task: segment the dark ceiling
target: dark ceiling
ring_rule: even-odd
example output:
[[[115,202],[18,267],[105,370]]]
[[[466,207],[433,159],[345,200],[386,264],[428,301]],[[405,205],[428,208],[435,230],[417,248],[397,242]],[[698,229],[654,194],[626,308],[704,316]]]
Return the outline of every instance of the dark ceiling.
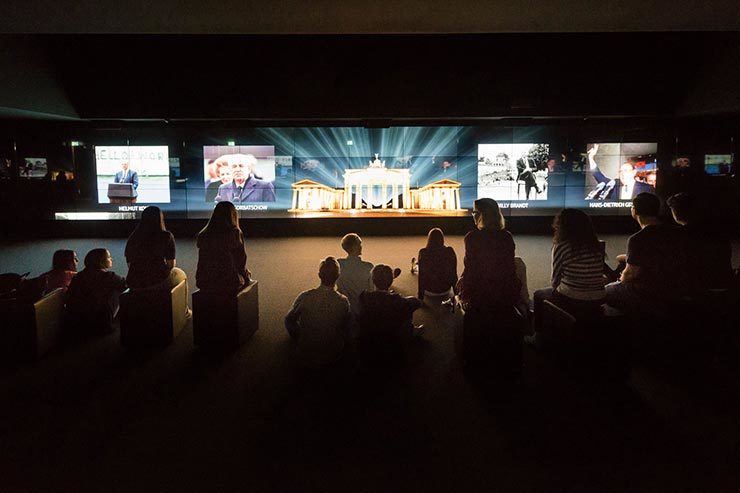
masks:
[[[465,119],[505,117],[664,116],[711,114],[740,114],[740,91],[730,81],[740,77],[740,2],[642,2],[627,0],[605,7],[591,1],[479,2],[406,1],[346,2],[285,0],[271,2],[229,1],[212,4],[191,1],[129,2],[62,2],[13,0],[0,3],[0,31],[8,33],[0,38],[0,115],[7,118],[132,119],[200,120],[207,119],[292,120],[357,119]]]
[[[0,5],[0,33],[91,33],[248,34],[335,34],[500,33],[589,32],[715,31],[740,29],[740,3],[735,0],[622,0],[609,2],[594,0],[367,0],[224,0],[209,2],[198,0],[78,0],[71,2],[52,0],[4,0]]]

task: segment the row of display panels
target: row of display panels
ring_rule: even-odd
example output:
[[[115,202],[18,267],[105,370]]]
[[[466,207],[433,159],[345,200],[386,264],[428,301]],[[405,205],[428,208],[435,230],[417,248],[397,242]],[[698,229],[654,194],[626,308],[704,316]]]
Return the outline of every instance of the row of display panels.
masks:
[[[57,218],[128,217],[150,204],[191,217],[206,217],[217,201],[233,201],[244,216],[267,217],[291,215],[301,217],[373,213],[391,215],[467,215],[476,198],[492,197],[504,208],[520,214],[546,214],[564,207],[584,208],[599,214],[628,214],[631,197],[641,192],[655,192],[658,182],[658,144],[653,142],[604,142],[587,144],[581,152],[568,156],[548,143],[475,142],[474,148],[469,141],[461,153],[457,127],[396,127],[371,133],[329,128],[312,130],[309,139],[288,138],[280,129],[261,129],[268,134],[257,143],[202,146],[202,171],[198,175],[181,173],[179,158],[171,158],[168,146],[94,146],[97,202],[86,210],[57,214]],[[20,178],[43,177],[48,171],[45,158],[25,157],[19,169]],[[705,171],[710,174],[732,173],[732,155],[705,155]],[[690,167],[689,157],[679,155],[671,164],[677,167]],[[63,178],[71,178],[69,170]]]

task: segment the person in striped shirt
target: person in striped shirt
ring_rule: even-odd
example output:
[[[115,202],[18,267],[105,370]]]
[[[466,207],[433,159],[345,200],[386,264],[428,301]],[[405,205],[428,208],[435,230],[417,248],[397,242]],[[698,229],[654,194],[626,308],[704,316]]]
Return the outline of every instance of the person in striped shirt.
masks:
[[[543,323],[542,314],[544,300],[548,300],[574,315],[599,309],[606,298],[604,268],[604,247],[595,234],[590,218],[585,212],[575,209],[563,209],[556,217],[553,224],[554,233],[552,255],[552,266],[551,287],[541,289],[534,292],[535,330],[540,332]]]

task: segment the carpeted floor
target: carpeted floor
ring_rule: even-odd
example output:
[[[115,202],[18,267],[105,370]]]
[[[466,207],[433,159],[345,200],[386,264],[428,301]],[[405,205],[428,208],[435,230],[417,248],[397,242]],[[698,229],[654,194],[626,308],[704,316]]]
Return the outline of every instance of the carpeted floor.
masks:
[[[452,350],[453,315],[427,307],[414,316],[428,327],[424,339],[411,348],[402,366],[382,374],[370,373],[349,363],[340,375],[307,374],[292,367],[290,346],[281,321],[296,294],[317,284],[316,267],[323,255],[341,255],[337,238],[248,239],[249,267],[260,282],[260,329],[248,343],[228,354],[214,355],[194,349],[190,326],[168,348],[146,354],[128,352],[119,347],[117,334],[62,348],[35,363],[0,372],[0,491],[590,491],[736,491],[740,483],[740,430],[735,386],[711,380],[695,386],[646,368],[635,367],[627,384],[614,386],[579,384],[529,347],[521,380],[514,384],[477,385],[466,379]],[[0,253],[0,271],[42,273],[57,247],[75,248],[80,256],[94,246],[107,246],[114,256],[114,270],[125,275],[124,240],[76,240],[63,243],[44,241],[4,244]],[[414,294],[416,279],[407,272],[410,259],[423,244],[424,238],[365,238],[363,258],[404,268],[395,286],[403,293]],[[517,251],[528,264],[530,290],[548,284],[550,238],[518,236]],[[178,240],[178,263],[193,279],[196,260],[193,240]],[[610,258],[624,250],[626,237],[606,237]],[[462,264],[462,237],[448,238]]]

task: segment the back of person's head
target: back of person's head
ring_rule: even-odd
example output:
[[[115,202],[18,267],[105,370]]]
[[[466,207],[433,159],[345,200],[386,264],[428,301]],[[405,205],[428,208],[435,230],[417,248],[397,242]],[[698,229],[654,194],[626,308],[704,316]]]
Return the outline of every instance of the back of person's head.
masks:
[[[355,233],[349,233],[344,236],[341,241],[341,246],[343,250],[349,254],[354,253],[359,247],[362,241],[360,237]]]
[[[221,233],[235,230],[240,231],[239,224],[238,214],[234,204],[228,201],[222,201],[216,205],[207,224],[198,234],[198,236],[206,235],[216,233]]]
[[[86,269],[97,270],[102,270],[108,267],[107,261],[110,256],[110,254],[107,249],[103,248],[95,248],[97,249],[90,250],[85,257],[84,264]]]
[[[694,201],[692,196],[686,193],[678,193],[668,198],[667,203],[671,210],[674,217],[677,222],[687,223],[692,221],[695,218]]]
[[[392,284],[394,275],[393,271],[390,266],[383,264],[379,264],[374,266],[371,272],[372,281],[376,288],[380,290],[388,290]]]
[[[432,228],[428,233],[426,247],[431,249],[438,248],[442,248],[444,245],[444,234],[440,228]]]
[[[72,250],[66,250],[62,249],[54,252],[52,262],[52,270],[63,271],[76,271],[76,253]]]
[[[164,216],[160,208],[156,206],[147,206],[142,213],[141,220],[132,234],[132,236],[140,234],[149,234],[159,232],[165,230]]]
[[[642,192],[632,199],[632,206],[636,215],[644,217],[658,217],[660,210],[660,199],[655,195],[646,192]]]
[[[578,245],[597,247],[599,245],[597,236],[594,230],[592,222],[589,216],[583,211],[576,209],[567,208],[560,211],[556,216],[553,223],[554,235],[553,240],[555,244],[566,242],[571,242]]]
[[[328,256],[320,262],[318,274],[322,284],[328,286],[333,286],[339,277],[340,273],[340,267],[338,261],[332,256]]]
[[[503,230],[505,226],[505,221],[500,209],[499,205],[493,198],[482,198],[474,201],[474,214],[477,210],[478,217],[476,223],[479,229]]]

